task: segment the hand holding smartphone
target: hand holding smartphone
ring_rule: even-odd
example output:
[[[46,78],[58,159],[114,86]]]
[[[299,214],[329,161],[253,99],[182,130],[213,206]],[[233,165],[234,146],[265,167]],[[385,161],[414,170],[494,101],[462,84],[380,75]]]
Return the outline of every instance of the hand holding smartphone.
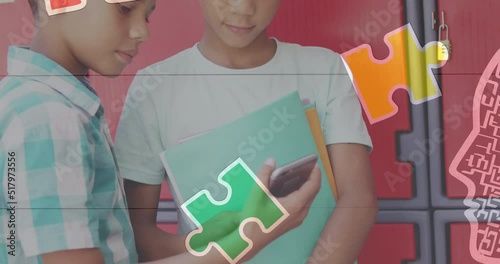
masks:
[[[314,154],[309,155],[294,161],[275,170],[270,177],[270,192],[276,197],[283,197],[297,190],[308,180],[311,173],[318,160],[318,156]]]

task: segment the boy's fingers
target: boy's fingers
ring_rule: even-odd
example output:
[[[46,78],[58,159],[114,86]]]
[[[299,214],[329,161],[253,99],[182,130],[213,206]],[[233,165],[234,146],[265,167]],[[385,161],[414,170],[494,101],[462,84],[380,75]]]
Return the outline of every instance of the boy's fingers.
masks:
[[[313,190],[311,191],[318,191],[320,187],[321,183],[321,171],[319,167],[315,166],[311,173],[310,177],[309,177],[308,181],[306,181],[302,187],[303,188],[308,189],[308,188]]]
[[[308,190],[311,192],[309,196],[309,200],[307,202],[306,206],[309,207],[310,207],[317,195],[319,191],[320,190],[322,177],[321,171],[318,167],[317,172],[312,172],[315,174],[311,175],[311,180],[312,182],[310,184],[311,190]]]
[[[308,180],[297,191],[290,194],[289,198],[294,200],[303,202],[306,205],[312,203],[312,202],[316,196],[321,184],[321,171],[319,167],[315,167],[312,171]]]

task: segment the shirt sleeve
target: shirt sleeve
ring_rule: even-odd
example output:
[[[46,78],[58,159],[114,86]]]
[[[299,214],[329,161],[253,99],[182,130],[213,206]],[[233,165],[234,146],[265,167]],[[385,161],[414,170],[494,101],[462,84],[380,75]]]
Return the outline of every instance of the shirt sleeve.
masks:
[[[92,184],[94,180],[93,155],[86,129],[75,112],[62,103],[50,103],[33,107],[23,112],[4,116],[9,124],[2,133],[2,144],[0,144],[0,161],[8,166],[3,166],[2,198],[6,205],[10,219],[14,219],[9,232],[15,231],[17,239],[26,257],[36,256],[57,251],[99,247],[99,222],[92,195]],[[15,190],[10,192],[5,190]]]
[[[325,143],[328,145],[338,143],[357,143],[367,146],[369,153],[373,148],[372,142],[365,123],[363,119],[360,103],[352,81],[352,76],[347,64],[339,54],[334,53],[332,66],[328,97],[326,104],[326,113],[323,126],[324,130]]]
[[[128,92],[127,98],[123,108],[115,140],[115,146],[116,154],[120,171],[123,178],[144,184],[157,185],[161,184],[165,180],[166,173],[161,160],[159,154],[164,151],[159,129],[158,116],[153,101],[149,92],[153,86],[148,85],[148,75],[144,75],[140,70],[133,81]]]

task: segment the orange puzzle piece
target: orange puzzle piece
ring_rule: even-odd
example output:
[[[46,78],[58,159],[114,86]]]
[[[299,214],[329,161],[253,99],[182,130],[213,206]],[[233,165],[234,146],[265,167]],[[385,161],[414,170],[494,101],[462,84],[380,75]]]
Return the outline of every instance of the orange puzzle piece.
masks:
[[[441,93],[432,69],[443,67],[447,60],[439,61],[438,52],[444,46],[436,41],[430,42],[422,48],[410,24],[408,24],[387,34],[383,39],[390,51],[389,56],[383,60],[374,59],[371,48],[367,43],[341,54],[351,71],[355,87],[365,112],[371,124],[384,120],[396,114],[398,108],[392,100],[392,95],[396,89],[406,89],[409,93],[411,102],[416,105],[439,97]]]

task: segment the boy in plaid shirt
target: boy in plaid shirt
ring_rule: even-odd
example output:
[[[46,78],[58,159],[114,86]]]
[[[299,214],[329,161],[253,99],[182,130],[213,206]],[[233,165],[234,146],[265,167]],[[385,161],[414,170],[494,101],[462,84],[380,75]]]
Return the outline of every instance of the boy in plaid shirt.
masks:
[[[116,164],[113,145],[99,98],[89,84],[86,76],[90,68],[103,76],[117,76],[137,53],[140,44],[149,37],[147,22],[155,6],[155,0],[124,1],[92,0],[83,10],[48,17],[46,26],[39,27],[30,47],[10,47],[8,58],[8,75],[0,83],[0,205],[10,210],[0,210],[0,263],[137,263],[137,255],[121,178]],[[257,251],[276,237],[296,226],[302,218],[294,215],[308,211],[291,209],[289,221],[272,235],[254,237],[255,246],[253,251]],[[219,263],[225,259],[218,252],[212,251],[202,258],[186,254],[158,261],[160,263]],[[319,173],[317,169],[307,187],[288,198],[291,204],[314,196],[319,186]],[[43,0],[29,0],[36,18],[47,14]],[[263,165],[260,175],[265,180],[275,165]],[[308,204],[302,203],[302,208],[306,208]]]

